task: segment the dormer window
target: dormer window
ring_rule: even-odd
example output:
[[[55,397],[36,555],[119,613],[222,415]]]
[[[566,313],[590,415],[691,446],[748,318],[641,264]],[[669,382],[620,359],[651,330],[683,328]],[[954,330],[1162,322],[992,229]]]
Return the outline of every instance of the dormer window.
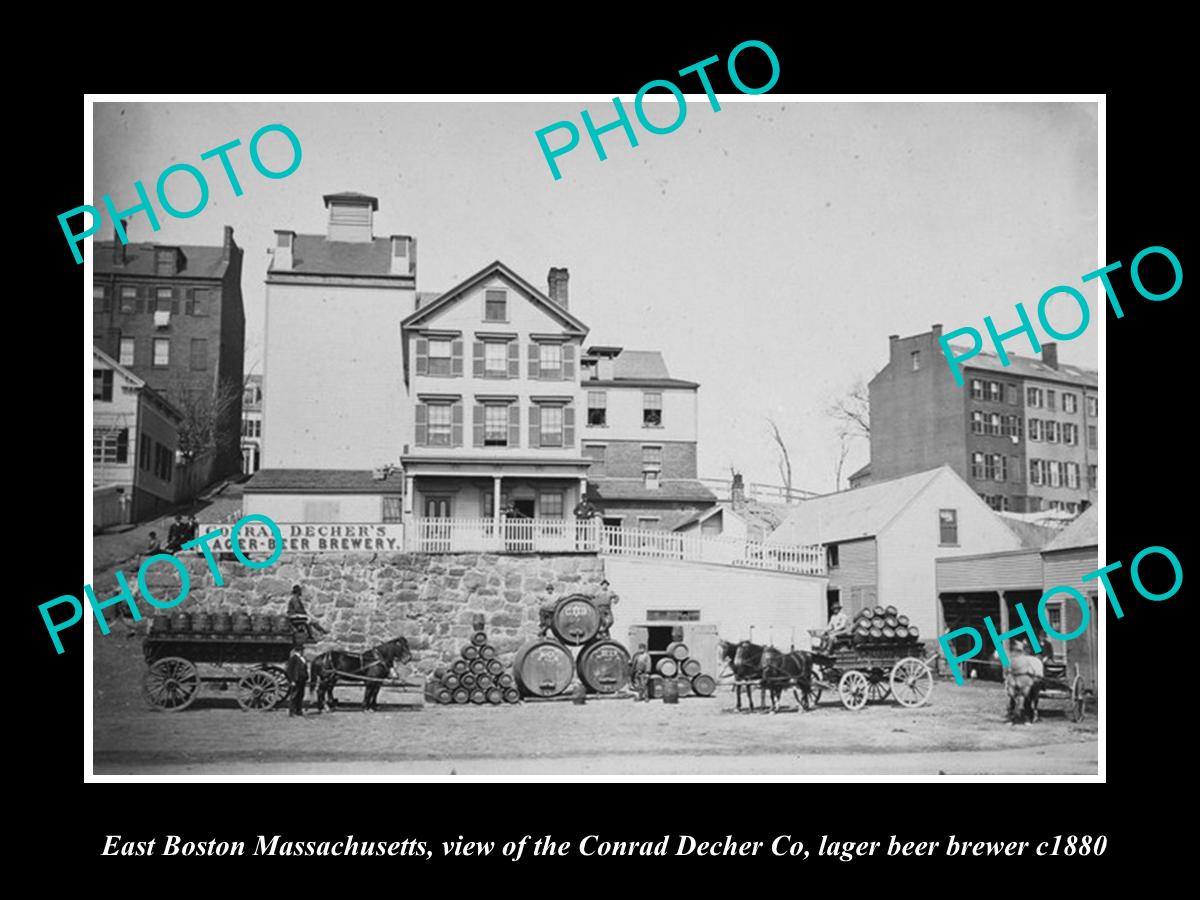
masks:
[[[156,248],[155,253],[155,269],[156,275],[163,276],[174,276],[177,272],[177,251],[173,248]]]
[[[507,313],[506,292],[502,290],[486,290],[485,295],[485,321],[494,322],[502,322],[507,321]]]

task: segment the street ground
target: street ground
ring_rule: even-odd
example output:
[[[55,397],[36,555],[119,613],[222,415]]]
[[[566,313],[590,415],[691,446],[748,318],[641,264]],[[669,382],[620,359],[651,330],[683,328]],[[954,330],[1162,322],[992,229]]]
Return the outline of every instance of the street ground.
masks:
[[[96,774],[322,775],[365,774],[751,775],[860,774],[1095,774],[1097,770],[1097,724],[1093,710],[1077,725],[1047,701],[1039,724],[1014,726],[1005,722],[1006,697],[1000,684],[937,682],[929,705],[913,711],[890,701],[850,713],[829,695],[811,712],[737,713],[728,688],[709,699],[686,698],[677,705],[605,698],[578,707],[566,701],[495,707],[385,708],[369,715],[348,704],[337,712],[290,719],[282,709],[266,713],[242,712],[231,695],[199,699],[187,710],[172,714],[149,709],[139,694],[144,667],[137,633],[116,629],[109,637],[94,636],[94,758]],[[357,699],[357,688],[342,692],[343,703]]]

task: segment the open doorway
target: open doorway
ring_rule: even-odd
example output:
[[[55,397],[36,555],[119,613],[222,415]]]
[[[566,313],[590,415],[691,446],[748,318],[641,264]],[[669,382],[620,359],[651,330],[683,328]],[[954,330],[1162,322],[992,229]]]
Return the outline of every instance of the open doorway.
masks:
[[[835,605],[841,606],[841,588],[831,588],[827,590],[827,620],[833,613],[833,609]]]

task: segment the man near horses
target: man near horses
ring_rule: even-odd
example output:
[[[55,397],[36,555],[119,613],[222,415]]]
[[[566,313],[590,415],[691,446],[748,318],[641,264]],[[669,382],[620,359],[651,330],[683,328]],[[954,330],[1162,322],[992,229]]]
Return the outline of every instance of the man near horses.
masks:
[[[313,640],[313,628],[324,634],[328,632],[320,624],[310,620],[302,600],[302,587],[298,584],[293,586],[287,609],[287,615],[294,633],[302,637],[306,637],[309,641]]]
[[[600,582],[600,589],[595,598],[600,619],[599,630],[599,636],[606,639],[614,622],[614,617],[612,607],[619,603],[619,596],[610,590],[610,582],[606,578]]]
[[[631,660],[631,683],[636,693],[637,702],[647,700],[647,683],[650,670],[650,657],[645,643],[639,643],[637,650]]]
[[[307,683],[308,665],[303,653],[303,641],[301,637],[297,636],[286,664],[285,670],[290,683],[288,702],[289,717],[294,716],[303,716],[303,698]]]

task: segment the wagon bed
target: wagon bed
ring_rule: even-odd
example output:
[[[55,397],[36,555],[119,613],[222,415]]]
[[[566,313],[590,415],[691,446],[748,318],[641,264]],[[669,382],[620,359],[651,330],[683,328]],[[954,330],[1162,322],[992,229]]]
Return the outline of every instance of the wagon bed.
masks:
[[[932,671],[924,656],[924,646],[918,641],[891,641],[872,643],[861,642],[855,645],[840,647],[832,651],[814,651],[814,662],[821,667],[822,677],[814,681],[816,703],[822,690],[836,691],[845,707],[851,710],[861,709],[869,702],[879,702],[892,697],[904,706],[912,708],[920,707],[928,701],[933,685]]]

